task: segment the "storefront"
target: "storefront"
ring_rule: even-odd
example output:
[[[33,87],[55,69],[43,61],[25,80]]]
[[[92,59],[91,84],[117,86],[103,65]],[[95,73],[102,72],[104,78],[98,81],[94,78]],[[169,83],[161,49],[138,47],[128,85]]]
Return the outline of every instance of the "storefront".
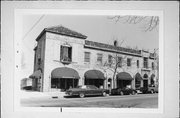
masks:
[[[117,83],[117,88],[122,88],[126,87],[130,85],[131,87],[131,83],[133,79],[129,73],[125,72],[121,72],[116,75]]]
[[[40,91],[42,76],[41,70],[39,70],[35,71],[31,76],[30,74],[29,78],[32,78],[32,90],[36,91]]]
[[[141,75],[139,74],[141,73],[136,73],[135,78],[135,88],[138,89],[141,87],[141,81],[143,80]]]
[[[78,72],[75,70],[71,68],[63,67],[58,68],[54,69],[51,73],[51,89],[58,89],[62,91],[63,91],[70,88],[74,88],[78,86],[79,78],[80,78]]]
[[[151,75],[150,84],[153,85],[155,84],[155,75],[153,74]]]
[[[147,88],[148,86],[148,75],[146,74],[144,74],[143,79],[143,87]]]
[[[90,70],[86,72],[85,73],[84,75],[85,79],[85,83],[83,84],[88,85],[94,85],[99,88],[104,87],[104,82],[105,78],[103,73],[101,71],[97,70]]]

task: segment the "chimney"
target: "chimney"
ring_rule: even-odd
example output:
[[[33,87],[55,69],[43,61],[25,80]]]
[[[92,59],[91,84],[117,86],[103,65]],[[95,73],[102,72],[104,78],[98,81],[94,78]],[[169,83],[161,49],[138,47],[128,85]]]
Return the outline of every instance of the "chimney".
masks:
[[[114,42],[114,46],[117,47],[118,45],[118,43],[116,39]]]

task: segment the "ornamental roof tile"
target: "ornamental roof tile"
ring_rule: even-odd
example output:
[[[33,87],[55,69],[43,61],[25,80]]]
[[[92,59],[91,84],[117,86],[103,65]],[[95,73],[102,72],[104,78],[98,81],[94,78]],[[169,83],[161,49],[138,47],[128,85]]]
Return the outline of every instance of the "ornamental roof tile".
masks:
[[[41,36],[46,32],[49,32],[58,34],[67,36],[74,37],[82,39],[86,39],[88,37],[84,35],[75,31],[69,29],[61,25],[57,26],[56,26],[45,28],[36,39],[37,42]]]
[[[61,25],[57,26],[51,27],[48,28],[45,28],[45,32],[46,31],[59,34],[69,36],[78,38],[85,39],[88,37],[84,35],[75,31],[69,29]]]

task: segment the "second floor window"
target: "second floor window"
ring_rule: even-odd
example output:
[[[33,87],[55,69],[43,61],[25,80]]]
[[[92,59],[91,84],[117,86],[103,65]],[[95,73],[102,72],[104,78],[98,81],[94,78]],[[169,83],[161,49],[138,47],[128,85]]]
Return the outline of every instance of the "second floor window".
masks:
[[[71,62],[72,60],[72,47],[65,46],[61,46],[61,51],[60,58],[62,62]]]
[[[129,58],[127,58],[127,66],[131,66],[131,59]]]
[[[90,52],[85,52],[84,55],[84,62],[90,62]]]
[[[121,67],[122,67],[122,57],[118,57],[117,60],[118,60],[117,64],[119,65],[116,66]]]
[[[97,55],[97,62],[98,62],[102,63],[102,59],[103,55],[99,53]]]
[[[148,58],[144,57],[144,68],[148,68]]]

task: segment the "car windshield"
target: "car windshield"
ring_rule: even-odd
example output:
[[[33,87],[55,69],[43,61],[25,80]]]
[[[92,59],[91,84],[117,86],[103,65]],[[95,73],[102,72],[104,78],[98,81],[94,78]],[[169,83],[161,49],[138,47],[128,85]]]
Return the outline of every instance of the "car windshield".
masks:
[[[90,89],[98,89],[96,86],[90,85],[87,87]]]
[[[79,86],[76,88],[80,88],[85,89],[86,88],[85,84],[84,86]]]

